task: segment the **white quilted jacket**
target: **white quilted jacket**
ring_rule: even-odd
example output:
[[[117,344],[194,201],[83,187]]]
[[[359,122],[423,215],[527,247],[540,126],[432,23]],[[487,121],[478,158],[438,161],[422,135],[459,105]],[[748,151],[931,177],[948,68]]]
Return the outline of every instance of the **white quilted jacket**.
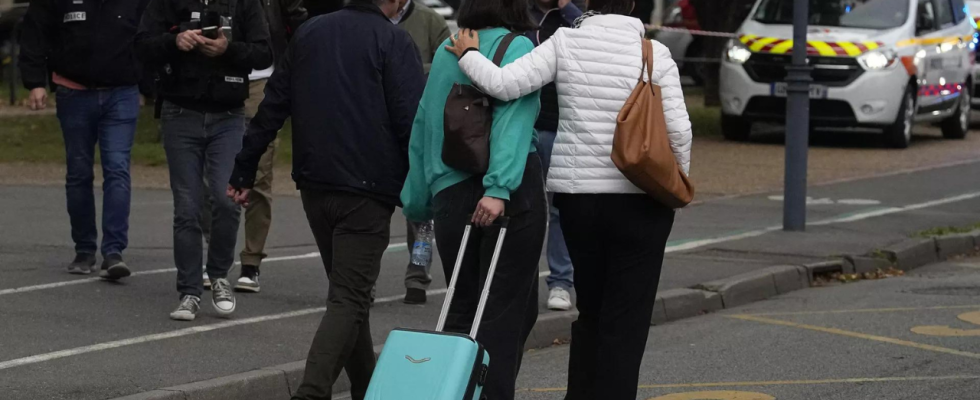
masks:
[[[471,51],[461,59],[459,65],[478,87],[491,96],[507,101],[532,93],[554,80],[557,84],[560,112],[560,120],[547,181],[549,191],[561,193],[643,193],[640,189],[627,180],[613,163],[611,153],[617,116],[635,87],[641,74],[642,56],[641,40],[646,30],[639,19],[617,15],[597,15],[586,19],[579,29],[562,28],[549,40],[514,62],[500,69],[478,52]],[[654,82],[662,87],[663,104],[669,138],[676,161],[686,174],[689,169],[692,132],[676,65],[665,46],[654,40]]]

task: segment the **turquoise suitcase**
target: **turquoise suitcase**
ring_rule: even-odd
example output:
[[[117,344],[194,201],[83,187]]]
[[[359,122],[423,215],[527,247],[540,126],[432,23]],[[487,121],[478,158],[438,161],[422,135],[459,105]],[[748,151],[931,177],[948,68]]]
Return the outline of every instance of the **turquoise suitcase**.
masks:
[[[471,222],[465,229],[459,252],[441,313],[435,331],[427,331],[404,329],[395,329],[389,335],[379,358],[365,397],[368,400],[480,400],[489,365],[489,355],[480,343],[475,340],[485,307],[491,284],[507,229],[508,218],[500,218],[502,224],[488,274],[480,299],[471,331],[468,335],[456,333],[442,332],[453,296],[464,254],[473,226]]]

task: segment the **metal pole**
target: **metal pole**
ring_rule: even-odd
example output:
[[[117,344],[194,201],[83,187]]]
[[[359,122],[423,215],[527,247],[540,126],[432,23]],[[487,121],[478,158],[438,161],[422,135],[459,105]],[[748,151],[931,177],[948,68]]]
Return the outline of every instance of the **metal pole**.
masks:
[[[12,107],[16,106],[17,99],[16,90],[17,84],[18,44],[19,22],[14,25],[11,36],[10,51],[10,58],[11,56],[9,79],[9,105]]]
[[[784,231],[804,231],[806,223],[807,164],[809,125],[809,86],[812,81],[807,60],[807,49],[806,36],[808,20],[808,0],[794,0],[794,19],[792,65],[787,67],[787,105],[786,128],[784,199]]]

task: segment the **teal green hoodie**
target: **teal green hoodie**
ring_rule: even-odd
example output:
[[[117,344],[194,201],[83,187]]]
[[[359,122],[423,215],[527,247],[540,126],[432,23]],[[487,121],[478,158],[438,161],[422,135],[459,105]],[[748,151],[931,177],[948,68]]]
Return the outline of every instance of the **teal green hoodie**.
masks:
[[[404,213],[409,220],[420,221],[432,219],[431,199],[443,190],[467,179],[472,175],[447,167],[442,160],[445,103],[454,83],[472,84],[471,80],[460,70],[456,56],[442,47],[449,44],[448,39],[436,54],[424,93],[414,121],[409,147],[410,168],[401,196]],[[534,125],[540,108],[539,93],[535,93],[510,102],[495,101],[490,143],[491,154],[488,172],[483,179],[486,196],[509,200],[511,192],[517,189],[521,183],[528,153],[534,152]],[[509,31],[504,28],[494,28],[479,31],[481,53],[491,60],[501,40]],[[533,50],[532,42],[524,36],[518,36],[507,49],[502,65],[510,63]]]

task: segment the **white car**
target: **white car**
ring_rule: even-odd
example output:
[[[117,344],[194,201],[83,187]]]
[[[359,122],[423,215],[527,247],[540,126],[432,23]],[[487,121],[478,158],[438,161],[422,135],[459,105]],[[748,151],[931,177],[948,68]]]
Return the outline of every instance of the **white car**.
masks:
[[[964,138],[969,128],[971,96],[973,88],[974,21],[966,15],[964,0],[809,0],[808,63],[812,68],[810,115],[812,126],[870,127],[883,128],[886,145],[903,149],[910,144],[912,125],[917,122],[941,123],[943,135],[948,138]],[[731,41],[721,66],[722,129],[725,137],[732,140],[748,139],[753,122],[784,122],[786,109],[786,66],[790,64],[792,48],[792,0],[758,0],[748,18],[737,32],[739,38]]]
[[[969,15],[973,18],[974,22],[980,21],[980,1],[976,0],[970,0],[966,1],[969,11]],[[980,85],[980,64],[976,63],[975,62],[973,70],[973,93],[978,93],[977,90]],[[973,96],[972,103],[974,109],[980,109],[980,98]],[[980,34],[975,34],[974,44],[978,43],[978,38],[980,38]]]

